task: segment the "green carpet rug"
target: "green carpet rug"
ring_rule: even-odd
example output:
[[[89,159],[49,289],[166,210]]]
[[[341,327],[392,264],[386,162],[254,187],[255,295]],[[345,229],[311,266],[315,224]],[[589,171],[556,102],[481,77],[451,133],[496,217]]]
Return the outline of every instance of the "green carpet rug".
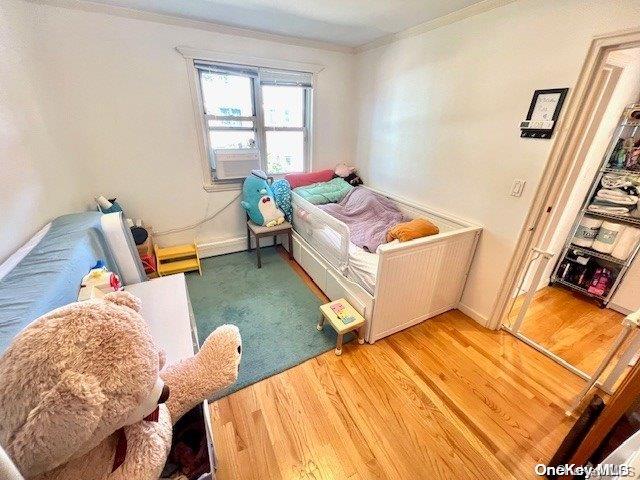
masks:
[[[238,380],[233,386],[217,394],[215,398],[220,398],[268,377],[290,368],[335,347],[336,334],[328,324],[321,333],[316,328],[321,302],[273,247],[262,249],[262,269],[257,269],[255,252],[243,252],[202,259],[202,276],[192,273],[185,275],[196,321],[200,343],[217,327],[226,323],[238,325],[242,337],[243,349]]]

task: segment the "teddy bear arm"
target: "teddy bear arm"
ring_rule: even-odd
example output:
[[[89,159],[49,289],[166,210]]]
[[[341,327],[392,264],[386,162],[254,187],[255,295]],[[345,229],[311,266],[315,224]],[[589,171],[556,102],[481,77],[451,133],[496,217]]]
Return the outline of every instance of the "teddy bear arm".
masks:
[[[206,399],[210,398],[215,392],[227,387],[237,380],[238,366],[240,360],[241,342],[238,328],[230,325],[222,325],[207,337],[198,353],[194,356],[167,367],[160,373],[161,377],[170,388],[170,394],[166,404],[174,424],[187,412]]]

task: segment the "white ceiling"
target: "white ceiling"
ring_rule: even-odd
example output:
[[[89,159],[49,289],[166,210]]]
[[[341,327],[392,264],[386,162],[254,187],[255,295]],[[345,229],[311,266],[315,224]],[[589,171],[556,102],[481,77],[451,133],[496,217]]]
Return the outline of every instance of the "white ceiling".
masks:
[[[437,18],[479,2],[479,0],[91,0],[97,3],[117,6],[261,31],[270,33],[326,42],[351,47],[355,47]]]

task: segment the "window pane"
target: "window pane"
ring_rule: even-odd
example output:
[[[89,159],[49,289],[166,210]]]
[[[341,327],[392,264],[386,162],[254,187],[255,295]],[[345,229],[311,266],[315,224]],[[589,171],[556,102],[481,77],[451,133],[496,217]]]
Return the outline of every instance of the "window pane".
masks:
[[[304,88],[293,86],[262,86],[262,90],[265,126],[278,127],[303,127],[304,115]]]
[[[210,115],[231,116],[247,116],[249,117],[254,115],[252,98],[253,94],[252,83],[251,78],[242,76],[221,74],[201,71],[200,76],[205,113]]]
[[[253,121],[248,120],[246,121],[235,120],[227,119],[222,120],[208,120],[206,125],[210,128],[223,127],[246,128],[253,128]]]
[[[210,143],[212,149],[227,149],[250,148],[255,148],[255,132],[251,131],[240,131],[226,130],[222,131],[218,130],[209,131]]]
[[[300,172],[304,170],[304,136],[302,131],[266,131],[267,155],[267,169],[269,173],[279,173]]]

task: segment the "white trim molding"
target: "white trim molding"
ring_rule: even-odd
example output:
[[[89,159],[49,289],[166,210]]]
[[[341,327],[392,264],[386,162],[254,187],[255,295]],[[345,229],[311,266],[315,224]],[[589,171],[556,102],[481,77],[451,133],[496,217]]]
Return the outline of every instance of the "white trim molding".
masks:
[[[481,314],[467,305],[460,302],[456,308],[461,312],[467,316],[471,318],[481,325],[485,327],[489,327],[489,318]]]
[[[517,0],[484,0],[469,6],[395,33],[390,34],[356,47],[334,43],[274,33],[190,18],[185,16],[164,14],[125,7],[100,3],[89,0],[26,0],[32,3],[93,13],[98,13],[126,18],[152,22],[180,27],[197,29],[222,34],[239,36],[289,45],[350,54],[356,54],[390,44],[401,39],[415,36],[465,19],[508,4]]]
[[[477,3],[473,4],[461,9],[398,32],[387,35],[355,48],[355,53],[361,53],[394,43],[402,39],[413,37],[460,21],[506,5],[517,0],[484,0]]]
[[[202,243],[198,243],[197,246],[198,253],[200,258],[204,258],[239,252],[247,250],[247,241],[246,237],[235,237],[229,239],[211,242]],[[266,247],[274,245],[272,237],[266,237],[261,239],[260,243],[261,247]],[[255,241],[252,236],[251,242],[253,248],[255,248]],[[283,240],[279,238],[281,245]],[[287,236],[284,234],[283,238]]]

